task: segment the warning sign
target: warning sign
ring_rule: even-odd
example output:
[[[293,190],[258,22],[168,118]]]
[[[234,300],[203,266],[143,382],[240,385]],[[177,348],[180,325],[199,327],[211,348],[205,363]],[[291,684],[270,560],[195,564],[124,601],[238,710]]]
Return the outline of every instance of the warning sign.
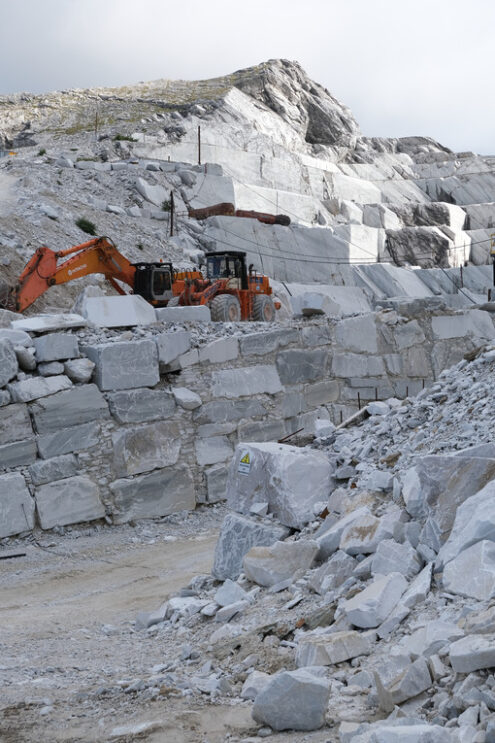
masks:
[[[244,451],[241,456],[241,458],[238,467],[238,473],[247,475],[250,473],[251,463],[251,455],[249,451]]]

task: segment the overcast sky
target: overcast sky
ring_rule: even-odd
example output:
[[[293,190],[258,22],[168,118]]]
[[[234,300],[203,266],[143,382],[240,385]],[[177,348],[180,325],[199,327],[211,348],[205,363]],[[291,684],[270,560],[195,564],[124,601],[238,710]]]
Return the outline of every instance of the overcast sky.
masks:
[[[0,94],[23,91],[39,93],[76,87],[112,86],[162,78],[202,79],[224,74],[278,57],[299,61],[309,75],[351,108],[365,136],[428,135],[457,151],[469,150],[495,155],[495,0],[247,0],[243,2],[217,0],[0,0]]]

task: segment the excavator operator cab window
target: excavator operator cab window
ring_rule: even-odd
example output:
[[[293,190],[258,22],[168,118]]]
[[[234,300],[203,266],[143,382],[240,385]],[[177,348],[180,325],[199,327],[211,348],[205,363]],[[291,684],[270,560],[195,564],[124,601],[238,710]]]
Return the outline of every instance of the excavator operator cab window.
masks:
[[[152,295],[154,300],[166,299],[171,297],[172,283],[171,275],[169,269],[164,267],[165,268],[154,268],[152,276]]]
[[[211,256],[207,258],[207,275],[209,279],[234,278],[242,278],[242,262],[240,259],[229,256]]]

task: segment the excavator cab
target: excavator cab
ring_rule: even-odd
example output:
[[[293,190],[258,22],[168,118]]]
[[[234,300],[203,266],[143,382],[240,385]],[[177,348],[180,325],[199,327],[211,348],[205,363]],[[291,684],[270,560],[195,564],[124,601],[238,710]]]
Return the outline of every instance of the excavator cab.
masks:
[[[227,288],[248,290],[248,283],[246,267],[246,253],[239,251],[227,251],[225,252],[206,253],[206,265],[207,277],[210,281],[227,280]]]
[[[173,295],[172,285],[173,283],[173,268],[171,263],[136,263],[131,265],[135,266],[134,289],[134,294],[138,294],[151,303],[160,303],[171,299]]]

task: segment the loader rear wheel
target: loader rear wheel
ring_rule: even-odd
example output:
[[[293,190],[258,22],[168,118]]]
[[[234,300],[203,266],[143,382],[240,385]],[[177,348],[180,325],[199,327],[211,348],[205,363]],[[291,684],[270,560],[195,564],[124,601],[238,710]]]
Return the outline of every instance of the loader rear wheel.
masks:
[[[211,319],[215,322],[239,322],[241,318],[241,310],[239,301],[236,297],[228,294],[224,294],[215,296],[210,303]]]
[[[266,295],[259,295],[254,297],[253,302],[253,320],[256,321],[272,323],[275,319],[275,312],[276,312],[274,304],[271,298]]]

